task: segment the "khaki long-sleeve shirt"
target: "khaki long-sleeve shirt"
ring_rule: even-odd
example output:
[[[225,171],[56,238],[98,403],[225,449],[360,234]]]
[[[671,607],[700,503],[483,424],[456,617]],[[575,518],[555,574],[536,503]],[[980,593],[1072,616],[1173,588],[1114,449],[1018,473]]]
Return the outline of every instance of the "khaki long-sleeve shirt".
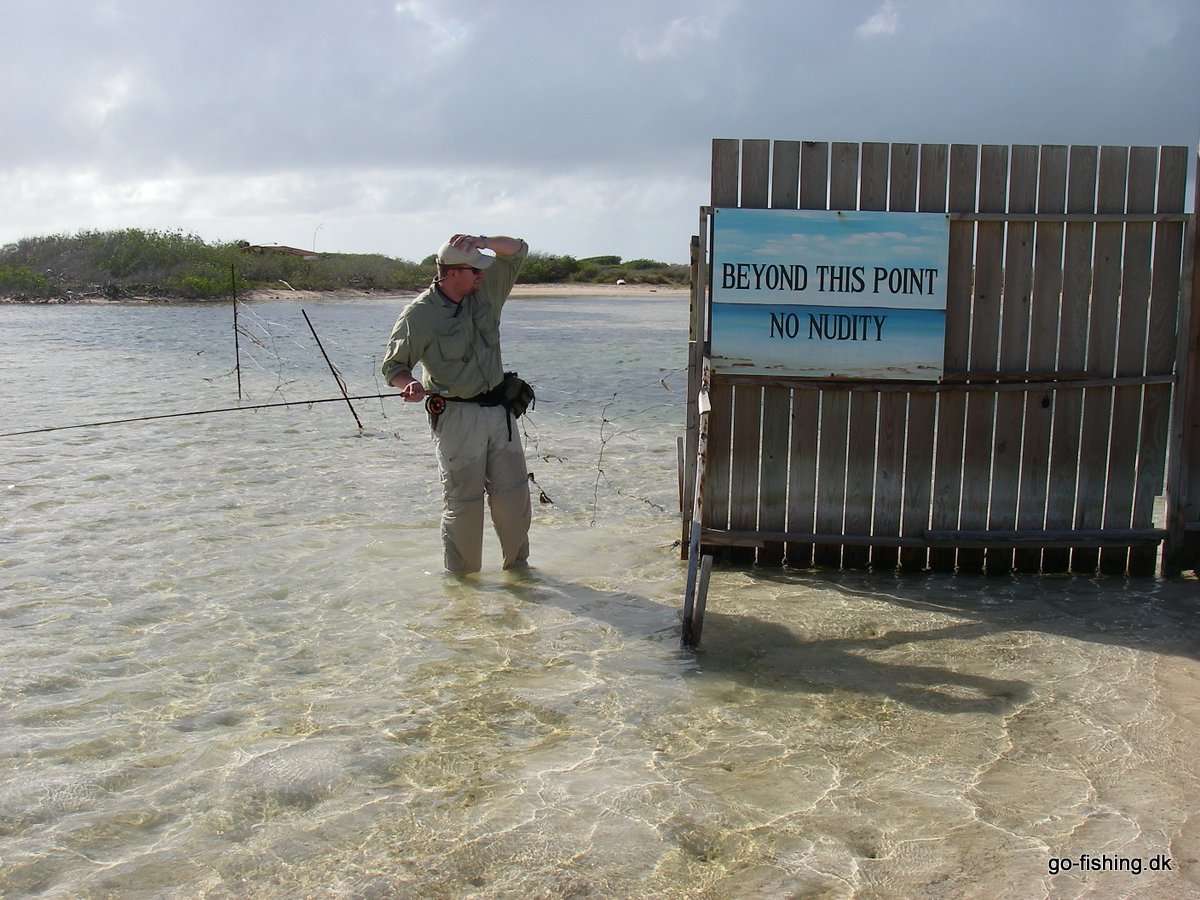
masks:
[[[393,329],[381,368],[385,381],[389,383],[400,372],[410,372],[420,362],[424,388],[430,392],[443,391],[451,396],[466,398],[485,392],[499,384],[503,377],[499,331],[501,312],[528,252],[528,246],[522,242],[520,251],[510,256],[498,256],[485,271],[478,289],[457,304],[450,300],[434,285],[416,297],[400,314]]]

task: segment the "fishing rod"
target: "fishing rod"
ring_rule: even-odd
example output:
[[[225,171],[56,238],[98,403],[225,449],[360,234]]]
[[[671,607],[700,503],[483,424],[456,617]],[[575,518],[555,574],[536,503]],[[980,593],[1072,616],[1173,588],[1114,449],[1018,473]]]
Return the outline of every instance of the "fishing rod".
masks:
[[[228,407],[142,416],[57,426],[51,426],[12,432],[0,433],[0,438],[46,433],[67,430],[125,424],[182,417],[298,406],[309,406],[327,403],[345,403],[356,400],[381,399],[404,396],[399,393],[377,394],[348,397],[344,395],[336,397],[277,402],[247,406]]]

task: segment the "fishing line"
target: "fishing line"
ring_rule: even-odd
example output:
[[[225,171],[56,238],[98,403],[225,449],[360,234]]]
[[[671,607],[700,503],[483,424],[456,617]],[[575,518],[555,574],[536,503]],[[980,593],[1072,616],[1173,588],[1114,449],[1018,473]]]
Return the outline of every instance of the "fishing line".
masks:
[[[228,407],[132,417],[127,418],[45,427],[5,433],[0,433],[0,438],[37,434],[68,430],[126,424],[175,418],[233,412],[238,412],[298,406],[309,406],[328,403],[345,403],[349,401],[402,397],[399,393],[346,396],[268,403],[245,406]]]
[[[586,468],[595,473],[590,524],[594,526],[599,519],[599,492],[601,483],[618,496],[639,501],[660,512],[667,512],[663,505],[641,494],[625,489],[610,479],[604,468],[604,458],[611,442],[620,438],[627,438],[654,427],[657,423],[622,428],[617,419],[643,420],[648,414],[676,409],[676,402],[652,403],[642,405],[636,410],[621,409],[619,415],[612,409],[619,404],[623,406],[631,399],[647,400],[652,389],[648,383],[638,378],[629,378],[616,383],[614,392],[600,410],[599,444],[595,462]],[[522,417],[522,429],[531,458],[535,456],[547,464],[554,462],[570,467],[574,461],[554,451],[555,447],[542,447],[542,434],[536,422],[528,422],[535,428],[532,437],[524,423],[532,417]],[[666,381],[686,369],[676,368],[661,374],[653,384],[669,394],[676,394]],[[585,406],[591,405],[591,395],[582,391],[559,391],[559,396],[583,402]],[[565,417],[580,425],[586,424],[594,414]],[[541,494],[545,493],[535,480],[531,479]]]

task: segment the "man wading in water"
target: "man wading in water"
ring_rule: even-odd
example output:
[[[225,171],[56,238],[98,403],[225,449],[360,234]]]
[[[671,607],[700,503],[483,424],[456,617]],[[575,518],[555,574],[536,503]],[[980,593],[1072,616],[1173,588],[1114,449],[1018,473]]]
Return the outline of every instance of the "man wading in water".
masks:
[[[492,521],[501,545],[504,569],[527,566],[531,512],[528,473],[519,430],[512,428],[512,413],[519,415],[525,406],[511,408],[499,395],[508,381],[503,370],[499,334],[501,312],[529,250],[523,239],[456,234],[443,244],[437,254],[437,275],[433,284],[401,312],[392,332],[381,370],[389,385],[400,389],[406,402],[426,401],[443,487],[442,533],[445,570],[459,574],[478,572],[482,566],[484,495],[488,497]],[[414,379],[412,369],[420,362],[423,380]]]

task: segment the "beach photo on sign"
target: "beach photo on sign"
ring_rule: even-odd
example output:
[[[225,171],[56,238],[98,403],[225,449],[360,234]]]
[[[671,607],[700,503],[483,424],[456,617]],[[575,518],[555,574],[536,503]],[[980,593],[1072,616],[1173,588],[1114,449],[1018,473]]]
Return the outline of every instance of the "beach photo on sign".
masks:
[[[779,210],[719,209],[714,212],[712,267],[712,361],[718,372],[795,376],[936,380],[942,373],[945,324],[948,224],[944,214]]]

